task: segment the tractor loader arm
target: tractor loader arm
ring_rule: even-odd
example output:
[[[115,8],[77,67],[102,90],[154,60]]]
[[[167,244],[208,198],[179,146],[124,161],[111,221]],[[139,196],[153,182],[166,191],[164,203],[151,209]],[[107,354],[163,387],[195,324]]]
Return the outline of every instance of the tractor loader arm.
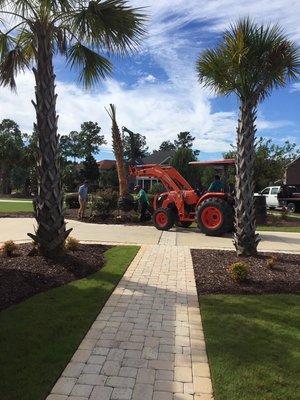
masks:
[[[156,164],[148,164],[135,166],[130,167],[130,174],[133,176],[156,178],[161,181],[161,182],[165,187],[168,191],[174,191],[179,192],[182,190],[193,190],[189,183],[184,179],[176,169],[170,166],[163,166]]]

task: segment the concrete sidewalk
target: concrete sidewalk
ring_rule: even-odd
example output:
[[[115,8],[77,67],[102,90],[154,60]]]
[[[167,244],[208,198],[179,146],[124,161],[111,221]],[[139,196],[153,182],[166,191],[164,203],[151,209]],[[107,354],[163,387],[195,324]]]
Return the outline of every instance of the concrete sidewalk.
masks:
[[[186,246],[190,248],[198,248],[227,249],[234,250],[231,235],[220,237],[210,237],[200,233],[195,229],[190,228],[188,229],[175,228],[166,232],[158,230],[151,226],[113,225],[83,223],[78,221],[69,220],[66,225],[74,229],[71,235],[82,241],[115,244],[161,244],[179,246]],[[269,232],[265,231],[259,233],[262,240],[259,245],[259,250],[266,251],[273,251],[300,252],[300,233],[276,232]],[[0,242],[12,239],[17,242],[28,241],[27,232],[34,232],[35,220],[32,218],[0,218]]]

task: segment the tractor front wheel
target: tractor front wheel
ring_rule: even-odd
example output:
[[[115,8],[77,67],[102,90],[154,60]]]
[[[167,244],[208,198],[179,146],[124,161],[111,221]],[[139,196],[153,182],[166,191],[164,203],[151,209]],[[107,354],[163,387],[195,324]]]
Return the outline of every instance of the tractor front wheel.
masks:
[[[172,228],[174,224],[175,220],[175,216],[173,210],[172,210],[168,208],[159,208],[154,211],[153,216],[153,218],[152,216],[154,226],[159,230],[168,230]]]
[[[207,235],[214,236],[218,236],[228,232],[232,230],[233,226],[234,216],[234,211],[232,206],[222,199],[214,197],[204,200],[198,207],[196,213],[196,221],[200,230]]]

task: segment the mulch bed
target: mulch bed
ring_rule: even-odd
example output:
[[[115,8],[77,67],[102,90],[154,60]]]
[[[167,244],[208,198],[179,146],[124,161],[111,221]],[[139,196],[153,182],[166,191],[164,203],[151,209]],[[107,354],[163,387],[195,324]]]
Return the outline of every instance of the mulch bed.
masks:
[[[0,218],[29,218],[34,217],[34,216],[33,212],[26,212],[20,211],[22,212],[0,212]]]
[[[98,216],[92,216],[91,218],[87,212],[86,215],[80,222],[100,224],[117,224],[136,225],[140,225],[151,226],[153,225],[151,220],[143,222],[136,221],[132,221],[129,215],[125,216],[121,219],[117,219],[113,216],[109,216],[104,219]],[[0,218],[23,218],[34,217],[33,212],[0,212]],[[78,210],[74,209],[67,209],[65,212],[65,218],[70,220],[74,220],[78,221]]]
[[[232,251],[210,250],[191,250],[198,295],[211,293],[230,294],[251,294],[274,293],[300,293],[300,255],[294,254],[272,253],[261,253],[256,257],[251,257],[243,258],[237,257],[236,253]],[[249,273],[246,281],[242,283],[235,282],[231,277],[228,268],[231,264],[240,261],[246,262],[249,267]],[[266,266],[267,262],[271,257],[276,257],[276,264],[274,268],[270,269]]]
[[[32,248],[32,244],[20,244],[12,257],[7,257],[0,253],[0,310],[22,301],[30,297],[35,294],[46,291],[50,289],[87,276],[95,272],[104,266],[104,260],[103,253],[111,247],[94,244],[80,244],[78,250],[74,251],[70,251],[58,257],[54,260],[45,258],[39,255],[29,256],[28,254]]]
[[[142,223],[137,220],[133,221],[131,216],[129,215],[131,214],[124,214],[123,213],[122,218],[118,219],[112,215],[105,218],[98,216],[89,216],[89,214],[87,211],[85,218],[79,221],[87,223],[108,224],[116,224],[137,225],[153,225],[151,220],[143,222]],[[78,220],[78,210],[74,209],[67,209],[65,212],[65,218],[68,219],[74,220]]]
[[[296,219],[295,217],[292,221],[292,217],[288,220],[276,220],[273,224],[272,220],[269,219],[266,225],[263,226],[269,227],[267,226],[274,227],[274,226],[281,227],[299,227],[300,225],[300,219]]]

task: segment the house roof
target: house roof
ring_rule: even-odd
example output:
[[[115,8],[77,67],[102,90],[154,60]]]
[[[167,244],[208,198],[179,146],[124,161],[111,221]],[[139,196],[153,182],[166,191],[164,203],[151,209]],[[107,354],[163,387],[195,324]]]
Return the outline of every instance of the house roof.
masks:
[[[97,161],[98,166],[100,170],[109,170],[115,168],[116,164],[116,160],[100,160],[102,161]]]
[[[287,168],[298,161],[300,161],[300,156],[299,156],[296,158],[287,165]]]
[[[222,165],[220,166],[231,165],[235,165],[235,159],[224,159],[220,160],[216,160],[200,161],[193,161],[189,162],[190,165],[194,165],[211,166],[217,166]]]
[[[150,155],[142,159],[142,164],[161,164],[169,160],[173,156],[175,152],[174,150],[169,150],[171,151],[155,151]]]

